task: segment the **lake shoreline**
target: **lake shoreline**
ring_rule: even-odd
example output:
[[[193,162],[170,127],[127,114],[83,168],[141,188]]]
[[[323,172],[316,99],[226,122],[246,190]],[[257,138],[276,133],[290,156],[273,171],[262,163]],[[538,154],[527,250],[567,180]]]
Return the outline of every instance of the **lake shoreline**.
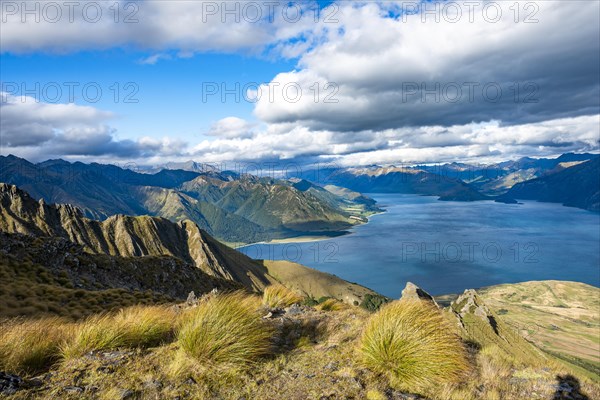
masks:
[[[528,201],[518,205],[508,205],[492,202],[453,202],[437,201],[436,196],[427,196],[396,194],[366,194],[377,200],[378,205],[386,211],[370,216],[367,223],[357,225],[341,236],[310,235],[243,246],[243,252],[249,256],[296,262],[321,271],[334,274],[347,281],[356,282],[388,297],[397,298],[407,281],[414,282],[434,296],[461,292],[466,288],[477,288],[502,284],[541,280],[556,280],[573,281],[600,286],[597,271],[600,237],[598,215],[585,210],[563,206],[559,204]],[[575,263],[575,268],[564,268]],[[384,214],[383,218],[370,218]]]
[[[324,235],[305,235],[289,237],[249,243],[223,243],[228,246],[237,249],[249,246],[257,245],[297,243],[308,243],[324,241],[342,237],[354,234],[353,230],[357,227],[369,224],[372,217],[384,214],[388,211],[384,209],[384,211],[376,212],[366,217],[367,221],[363,223],[352,226],[347,230],[333,232],[336,234]],[[384,208],[386,205],[382,205]]]

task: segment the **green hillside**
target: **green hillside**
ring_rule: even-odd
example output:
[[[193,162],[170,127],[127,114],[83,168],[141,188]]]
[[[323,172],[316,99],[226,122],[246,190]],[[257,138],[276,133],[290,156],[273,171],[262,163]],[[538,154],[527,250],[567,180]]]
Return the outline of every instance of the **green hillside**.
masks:
[[[43,199],[49,203],[62,203],[75,205],[82,210],[85,216],[96,219],[104,219],[119,214],[160,216],[177,222],[189,219],[213,236],[230,243],[246,243],[305,235],[339,233],[364,220],[350,216],[362,216],[379,210],[373,202],[357,201],[329,192],[316,186],[310,190],[300,190],[291,181],[260,178],[228,172],[197,172],[181,170],[162,170],[154,174],[141,173],[111,165],[72,163],[61,160],[52,160],[37,164],[12,156],[0,156],[0,182],[14,184],[27,191],[36,199]]]

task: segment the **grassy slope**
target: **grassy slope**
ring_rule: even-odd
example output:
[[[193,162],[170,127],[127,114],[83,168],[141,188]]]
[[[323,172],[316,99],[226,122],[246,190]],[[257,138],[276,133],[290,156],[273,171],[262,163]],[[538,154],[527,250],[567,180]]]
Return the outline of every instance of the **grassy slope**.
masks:
[[[264,288],[266,284],[278,281],[313,298],[330,297],[341,299],[348,303],[361,302],[364,295],[373,292],[363,287],[301,265],[284,261],[256,262],[208,237],[194,239],[210,245],[217,259],[226,259],[233,280],[227,280],[211,276],[190,264],[169,256],[122,257],[87,253],[81,247],[61,238],[34,237],[26,235],[0,233],[0,317],[58,315],[76,319],[94,313],[135,304],[152,304],[185,299],[190,291],[194,291],[197,295],[208,292],[215,288],[222,290],[232,290],[242,288],[241,279],[253,279],[256,287]],[[269,274],[276,274],[275,279]]]
[[[363,330],[372,314],[358,308],[345,306],[336,311],[327,311],[306,307],[293,314],[286,314],[284,318],[262,319],[264,309],[255,316],[257,324],[270,324],[273,334],[273,344],[268,354],[255,359],[249,369],[223,361],[202,361],[186,356],[177,336],[160,334],[162,343],[155,347],[142,342],[119,346],[121,351],[103,351],[81,356],[73,356],[54,365],[51,375],[43,375],[41,386],[20,391],[12,398],[94,398],[107,399],[120,398],[125,390],[131,390],[136,398],[235,399],[245,398],[250,399],[402,399],[407,397],[392,388],[385,376],[376,374],[361,362],[357,350]],[[471,375],[463,384],[453,387],[435,387],[429,398],[442,400],[489,399],[550,399],[556,389],[556,375],[571,372],[550,363],[543,365],[516,365],[490,349],[485,348],[470,357]],[[129,337],[133,335],[144,341],[148,334],[135,328],[137,318],[127,318],[133,313],[126,313],[121,325]],[[180,310],[180,315],[168,318],[175,330],[197,316],[196,308]],[[600,387],[577,375],[581,383],[581,390],[593,399],[600,395]],[[233,318],[223,325],[209,324],[210,329],[225,333],[238,324],[238,318]],[[238,334],[241,340],[251,340],[254,335],[242,329]],[[201,343],[220,346],[217,342],[206,336]],[[94,340],[86,339],[86,343],[105,343],[101,335]],[[150,312],[146,318],[164,320],[163,316]],[[214,303],[210,298],[199,304],[200,309]],[[229,315],[229,307],[219,312]],[[204,316],[215,315],[215,309]],[[232,305],[244,302],[241,298]]]
[[[16,263],[8,258],[0,261],[0,319],[10,317],[37,317],[45,315],[56,315],[72,319],[78,319],[91,314],[138,304],[160,304],[174,301],[174,299],[163,294],[150,291],[134,291],[118,288],[98,290],[87,290],[79,288],[75,288],[66,273],[55,276],[43,267],[30,262],[22,263]]]
[[[528,339],[542,349],[586,369],[597,376],[600,372],[600,289],[582,283],[558,281],[533,282],[500,285],[480,290],[481,295],[489,305],[497,310],[507,322],[520,331],[525,332]]]
[[[292,289],[299,291],[316,299],[323,297],[330,297],[342,300],[348,304],[360,304],[363,298],[367,294],[377,294],[371,290],[354,283],[347,282],[336,276],[315,270],[293,262],[277,260],[265,260],[261,262],[266,267],[268,274],[284,285]]]
[[[528,340],[547,353],[556,357],[592,379],[599,380],[600,368],[600,289],[582,283],[562,281],[532,281],[515,284],[505,284],[479,289],[478,292],[488,305],[510,326]],[[446,307],[457,295],[436,296],[437,301]]]

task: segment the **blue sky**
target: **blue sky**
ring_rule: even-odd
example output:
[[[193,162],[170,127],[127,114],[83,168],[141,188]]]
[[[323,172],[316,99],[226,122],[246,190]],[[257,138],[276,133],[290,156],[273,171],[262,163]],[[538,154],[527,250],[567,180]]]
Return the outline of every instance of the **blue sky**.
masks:
[[[251,21],[249,2],[228,2],[235,14],[227,14],[219,1],[118,1],[118,17],[109,3],[84,0],[70,21],[65,10],[55,22],[50,22],[44,2],[30,1],[27,7],[39,7],[40,21],[22,12],[20,2],[3,1],[0,34],[2,97],[0,104],[0,154],[15,154],[36,161],[59,157],[73,160],[154,164],[192,159],[199,161],[321,160],[353,165],[461,161],[495,161],[524,156],[551,156],[566,152],[598,151],[600,138],[600,3],[585,1],[559,2],[518,2],[517,14],[512,3],[483,1],[473,8],[464,2],[374,2],[256,2],[264,17]],[[223,102],[220,93],[204,98],[203,91],[212,83],[235,90],[253,82],[263,84],[259,102],[237,101],[231,93]],[[60,85],[64,96],[53,99],[54,91],[24,95],[14,84],[32,89]],[[104,91],[98,102],[85,100],[81,87],[94,82]],[[103,17],[92,23],[81,7],[90,5],[101,8]],[[69,104],[67,82],[77,82],[74,104]],[[133,10],[137,22],[125,24],[124,17]],[[125,96],[136,90],[137,103],[125,102]],[[293,13],[302,8],[303,17],[295,19]]]
[[[40,101],[67,102],[69,97],[69,82],[76,82],[81,85],[73,89],[76,104],[89,105],[114,112],[118,115],[112,124],[122,139],[134,139],[142,134],[158,138],[171,134],[191,141],[196,140],[217,120],[233,115],[252,121],[253,103],[242,99],[238,103],[233,95],[227,95],[224,103],[220,94],[202,96],[203,88],[207,88],[206,83],[214,82],[232,89],[252,82],[267,83],[280,71],[293,69],[294,61],[241,54],[223,54],[213,53],[197,55],[193,57],[162,60],[153,65],[144,64],[140,61],[149,57],[154,53],[113,49],[107,51],[89,51],[63,55],[46,54],[2,55],[1,65],[4,85],[13,82],[35,91],[36,83],[40,85],[40,90],[36,91]],[[97,83],[103,91],[97,102],[85,101],[82,85],[92,82]],[[63,94],[55,101],[56,94],[51,83],[58,83]],[[88,99],[95,101],[95,90],[91,86]],[[48,88],[47,95],[42,92],[44,87]],[[128,83],[134,83],[134,86],[124,87]],[[18,93],[23,94],[20,87]]]

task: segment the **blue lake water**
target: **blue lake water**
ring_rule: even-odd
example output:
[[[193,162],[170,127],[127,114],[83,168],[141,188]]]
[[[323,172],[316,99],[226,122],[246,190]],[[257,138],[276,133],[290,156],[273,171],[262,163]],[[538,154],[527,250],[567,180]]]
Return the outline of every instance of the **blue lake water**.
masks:
[[[572,280],[600,286],[600,214],[549,203],[528,202],[512,205],[489,202],[443,202],[434,197],[394,194],[370,194],[387,212],[370,217],[370,223],[355,227],[349,235],[316,242],[299,242],[280,244],[255,244],[238,249],[251,257],[266,259],[285,259],[297,262],[368,287],[387,296],[397,298],[407,281],[413,282],[435,295],[461,292],[465,289],[499,284],[536,280]]]

